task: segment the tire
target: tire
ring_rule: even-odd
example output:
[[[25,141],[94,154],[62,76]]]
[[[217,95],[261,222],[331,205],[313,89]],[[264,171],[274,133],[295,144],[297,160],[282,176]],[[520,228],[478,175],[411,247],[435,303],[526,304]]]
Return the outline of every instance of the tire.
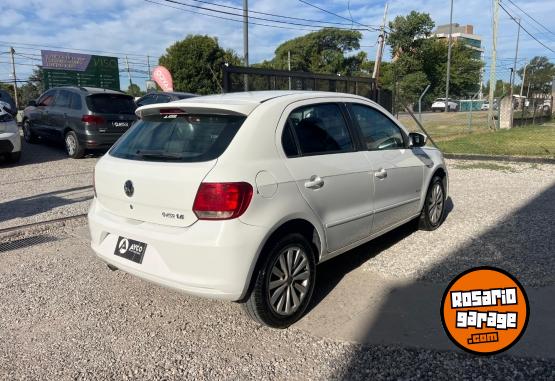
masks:
[[[21,155],[21,151],[17,152],[14,152],[6,154],[6,160],[10,163],[16,163],[20,161]]]
[[[253,276],[254,285],[251,293],[243,306],[248,316],[258,323],[275,328],[286,328],[301,318],[310,302],[312,297],[316,278],[316,271],[315,254],[312,246],[305,237],[298,233],[289,233],[272,243],[261,253],[263,261],[257,272]],[[293,262],[293,266],[288,265],[288,258]],[[291,273],[298,273],[292,278]],[[292,267],[293,271],[288,270]]]
[[[27,118],[23,123],[23,130],[24,138],[27,143],[34,144],[38,142],[38,138],[37,137],[32,131],[30,122]]]
[[[438,228],[443,223],[445,216],[445,192],[442,179],[438,176],[434,176],[429,186],[424,204],[418,222],[419,229],[428,231],[432,231]]]
[[[85,155],[85,150],[82,144],[80,143],[76,134],[74,131],[68,131],[64,137],[64,141],[67,153],[70,158],[77,159],[81,158]]]

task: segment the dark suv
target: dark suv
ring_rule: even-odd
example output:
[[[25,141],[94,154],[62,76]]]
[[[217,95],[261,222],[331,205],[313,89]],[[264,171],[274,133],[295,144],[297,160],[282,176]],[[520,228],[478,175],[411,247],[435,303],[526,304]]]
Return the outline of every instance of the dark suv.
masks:
[[[36,143],[41,138],[64,141],[68,155],[73,158],[80,158],[84,156],[86,149],[107,149],[137,120],[135,113],[136,106],[132,97],[121,92],[99,88],[69,86],[50,89],[41,95],[38,100],[29,102],[29,106],[24,110],[23,125],[24,139],[30,143]]]
[[[196,94],[180,92],[150,92],[138,99],[137,99],[135,103],[139,107],[146,105],[157,103],[167,103],[173,101],[195,97],[197,96]]]

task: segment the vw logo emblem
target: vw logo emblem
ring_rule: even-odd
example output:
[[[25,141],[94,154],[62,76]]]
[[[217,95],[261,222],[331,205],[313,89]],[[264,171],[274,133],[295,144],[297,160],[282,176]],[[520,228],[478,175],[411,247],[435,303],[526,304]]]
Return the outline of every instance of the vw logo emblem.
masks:
[[[124,190],[125,194],[129,197],[132,197],[134,193],[134,187],[132,182],[133,181],[127,180],[124,185]]]

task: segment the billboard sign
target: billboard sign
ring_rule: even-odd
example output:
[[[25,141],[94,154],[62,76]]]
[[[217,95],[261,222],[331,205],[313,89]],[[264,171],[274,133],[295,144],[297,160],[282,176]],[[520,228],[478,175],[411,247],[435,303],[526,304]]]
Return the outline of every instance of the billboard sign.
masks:
[[[45,90],[52,87],[68,85],[98,87],[120,91],[118,57],[102,56],[46,50],[41,50],[43,75],[43,81]]]

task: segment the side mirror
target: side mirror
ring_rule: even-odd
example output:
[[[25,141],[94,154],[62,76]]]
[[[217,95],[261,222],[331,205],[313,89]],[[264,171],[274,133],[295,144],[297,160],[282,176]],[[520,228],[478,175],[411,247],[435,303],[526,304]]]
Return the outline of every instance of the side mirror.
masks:
[[[31,100],[28,102],[28,106],[32,107],[36,107],[37,105],[37,104],[35,100]]]
[[[422,147],[426,145],[427,140],[427,136],[421,133],[415,132],[410,132],[409,135],[410,146],[413,147]]]

